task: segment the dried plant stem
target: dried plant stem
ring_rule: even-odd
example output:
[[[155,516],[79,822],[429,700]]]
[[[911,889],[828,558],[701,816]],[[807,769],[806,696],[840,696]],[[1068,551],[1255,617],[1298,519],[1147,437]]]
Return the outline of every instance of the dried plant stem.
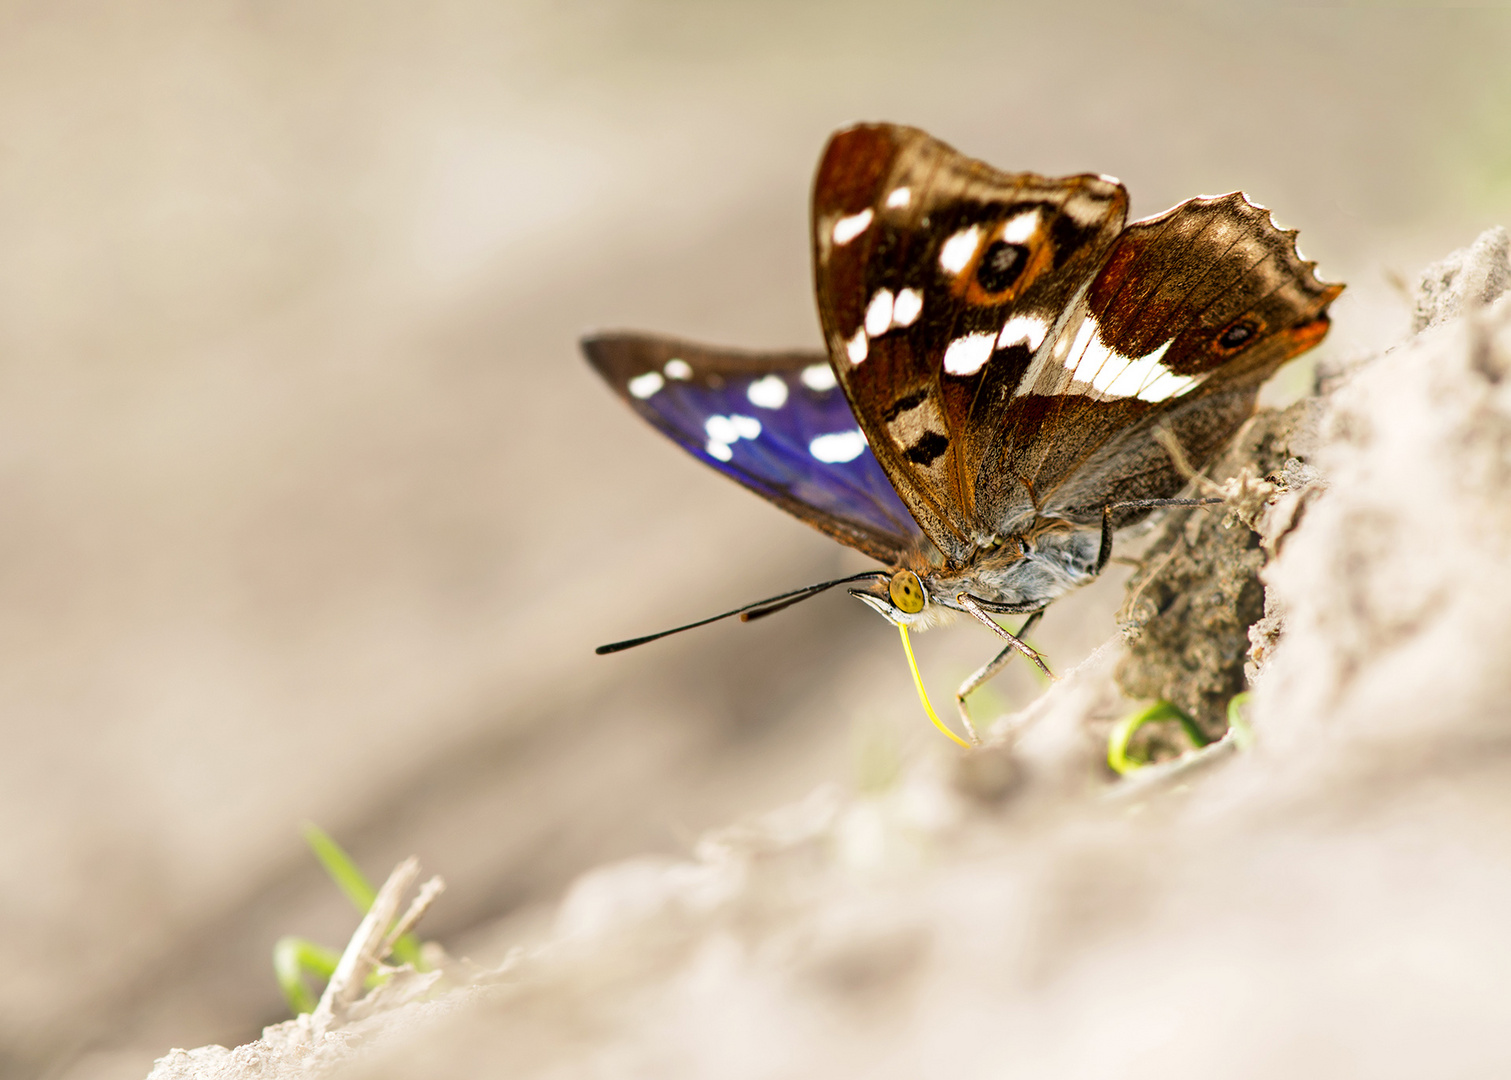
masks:
[[[396,917],[403,896],[413,884],[419,873],[418,861],[412,856],[399,864],[379,890],[370,908],[350,941],[311,1018],[312,1031],[318,1038],[339,1022],[347,1008],[359,995],[369,974],[391,947],[387,932]]]

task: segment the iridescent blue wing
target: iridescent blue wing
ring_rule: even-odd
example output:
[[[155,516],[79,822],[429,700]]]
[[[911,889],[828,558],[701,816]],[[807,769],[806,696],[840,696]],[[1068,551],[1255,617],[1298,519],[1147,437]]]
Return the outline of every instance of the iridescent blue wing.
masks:
[[[762,353],[713,348],[653,335],[611,333],[585,337],[581,346],[592,365],[641,416],[695,456],[828,535],[892,566],[926,541],[872,453],[824,354],[804,352]]]

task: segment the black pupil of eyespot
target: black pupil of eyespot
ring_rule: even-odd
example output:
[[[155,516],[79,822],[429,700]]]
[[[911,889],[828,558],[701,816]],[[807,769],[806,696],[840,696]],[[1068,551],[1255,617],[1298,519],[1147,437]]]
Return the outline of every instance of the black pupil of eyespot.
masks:
[[[990,292],[999,292],[1011,286],[1019,277],[1027,258],[1028,250],[1024,245],[1012,244],[999,240],[988,246],[982,257],[977,270],[977,280],[983,290]]]
[[[1232,327],[1225,332],[1220,339],[1220,345],[1224,348],[1234,348],[1246,342],[1254,333],[1254,328],[1250,324],[1245,322]]]

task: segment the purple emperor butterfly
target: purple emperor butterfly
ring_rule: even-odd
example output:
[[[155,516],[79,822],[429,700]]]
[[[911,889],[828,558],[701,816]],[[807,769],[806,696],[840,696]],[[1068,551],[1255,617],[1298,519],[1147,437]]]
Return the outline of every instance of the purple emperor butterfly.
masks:
[[[692,454],[829,535],[879,561],[886,569],[814,585],[673,630],[602,647],[607,653],[732,615],[756,618],[841,584],[900,628],[911,661],[907,630],[964,611],[1007,640],[1002,652],[968,679],[955,696],[966,733],[976,738],[964,699],[1018,652],[1045,666],[1021,637],[1048,603],[1099,574],[1111,554],[1113,533],[1174,500],[1186,480],[1167,446],[1173,438],[1193,467],[1203,468],[1253,412],[1258,388],[1282,363],[1320,342],[1330,324],[1325,310],[1344,286],[1319,282],[1287,232],[1241,193],[1189,200],[1161,214],[1126,226],[1127,191],[1110,176],[1080,175],[1057,179],[1000,172],[913,128],[863,124],[834,134],[819,163],[812,200],[812,238],[818,307],[828,353],[750,353],[625,332],[595,335],[582,342],[590,362],[639,414]],[[1016,635],[990,616],[1029,615]]]

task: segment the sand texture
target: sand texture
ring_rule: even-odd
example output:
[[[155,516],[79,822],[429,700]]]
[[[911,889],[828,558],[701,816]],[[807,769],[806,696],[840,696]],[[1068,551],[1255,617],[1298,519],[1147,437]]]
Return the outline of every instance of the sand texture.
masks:
[[[1259,573],[1266,594],[1241,609],[1256,619],[1251,748],[1225,740],[1199,755],[1115,781],[1102,763],[1100,730],[1122,708],[1114,680],[1152,635],[1110,641],[1000,731],[1004,740],[968,761],[940,755],[863,794],[823,787],[802,801],[703,836],[690,859],[643,858],[606,865],[575,883],[546,931],[493,971],[449,971],[450,987],[390,991],[391,1005],[316,1037],[307,1018],[271,1029],[257,1045],[172,1052],[151,1078],[498,1076],[533,1077],[1053,1077],[1504,1076],[1511,1070],[1505,971],[1511,970],[1511,602],[1511,315],[1505,233],[1497,230],[1423,273],[1417,329],[1399,343],[1328,374],[1300,448],[1266,436],[1270,487],[1254,489],[1223,557]],[[1226,636],[1215,668],[1242,674]]]

